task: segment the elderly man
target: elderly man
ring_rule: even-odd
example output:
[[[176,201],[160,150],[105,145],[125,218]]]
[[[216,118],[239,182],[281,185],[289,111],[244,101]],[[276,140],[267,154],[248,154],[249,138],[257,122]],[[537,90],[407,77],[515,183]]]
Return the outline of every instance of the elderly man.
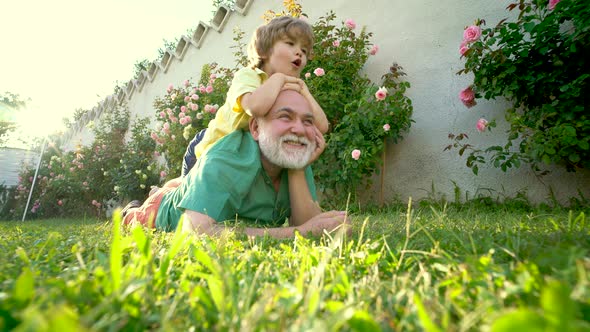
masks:
[[[228,135],[215,144],[200,159],[178,187],[165,186],[149,197],[140,208],[129,210],[124,219],[125,224],[137,222],[167,231],[174,230],[183,215],[183,230],[214,235],[226,228],[220,221],[239,219],[253,220],[264,228],[246,227],[243,231],[248,235],[267,235],[278,238],[292,237],[298,231],[303,234],[321,235],[324,230],[331,231],[346,222],[345,211],[333,211],[322,213],[316,201],[314,180],[309,164],[319,156],[325,147],[323,136],[315,126],[311,109],[305,98],[295,91],[287,90],[280,93],[267,116],[251,119],[248,132],[239,130]],[[289,227],[280,227],[287,217],[289,221]]]

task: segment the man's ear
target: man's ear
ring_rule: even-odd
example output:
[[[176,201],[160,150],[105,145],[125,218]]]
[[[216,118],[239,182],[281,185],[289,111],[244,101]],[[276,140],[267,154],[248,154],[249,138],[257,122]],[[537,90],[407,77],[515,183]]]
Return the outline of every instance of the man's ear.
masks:
[[[259,133],[260,135],[259,129],[259,125],[258,121],[256,117],[251,117],[250,121],[249,122],[249,129],[251,134],[254,139],[254,140],[258,141]]]

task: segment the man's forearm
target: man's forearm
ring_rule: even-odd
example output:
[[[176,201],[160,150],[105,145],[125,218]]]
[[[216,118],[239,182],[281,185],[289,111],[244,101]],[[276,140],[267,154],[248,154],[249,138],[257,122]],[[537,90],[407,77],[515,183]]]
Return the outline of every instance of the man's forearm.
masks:
[[[292,169],[288,170],[289,190],[291,210],[290,224],[296,226],[301,225],[312,218],[321,213],[321,210],[316,201],[314,201],[308,186],[304,170],[297,170]]]

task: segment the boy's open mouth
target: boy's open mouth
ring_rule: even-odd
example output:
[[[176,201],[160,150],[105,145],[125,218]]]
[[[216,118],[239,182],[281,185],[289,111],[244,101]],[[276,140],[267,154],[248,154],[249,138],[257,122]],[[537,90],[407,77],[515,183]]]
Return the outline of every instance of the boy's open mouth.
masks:
[[[302,62],[302,60],[301,59],[297,59],[292,62],[296,67],[300,67]]]

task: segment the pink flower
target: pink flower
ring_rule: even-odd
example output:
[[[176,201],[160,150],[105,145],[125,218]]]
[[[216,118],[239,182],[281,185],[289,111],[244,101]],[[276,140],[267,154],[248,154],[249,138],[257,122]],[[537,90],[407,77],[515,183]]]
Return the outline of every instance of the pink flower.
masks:
[[[351,30],[355,29],[356,28],[356,24],[354,20],[350,19],[347,19],[345,22],[346,27]]]
[[[210,74],[210,78],[211,80],[215,80],[217,78],[216,74]]]
[[[192,96],[190,98],[196,101],[200,98],[199,97],[197,94],[192,94]]]
[[[385,124],[383,127],[384,131],[386,132],[390,130],[390,126],[389,124]]]
[[[339,47],[340,45],[340,41],[338,40],[334,40],[336,41],[332,41],[334,42],[332,43],[334,47]]]
[[[165,118],[166,117],[166,113],[163,111],[162,110],[159,114],[161,118]]]
[[[384,100],[386,97],[388,92],[386,88],[384,87],[380,87],[375,94],[376,99],[380,101]]]
[[[160,177],[163,178],[164,178],[168,175],[167,174],[165,171],[161,171],[160,173]]]
[[[181,119],[185,117],[185,113],[184,112],[180,112],[179,114],[179,118],[181,118]]]
[[[361,152],[360,150],[356,149],[352,151],[351,155],[354,160],[358,160],[360,158]]]
[[[171,83],[170,83],[167,88],[167,92],[170,93],[174,88],[173,84]]]
[[[181,105],[181,112],[183,112],[183,113],[187,111],[187,107],[183,105],[182,107]]]
[[[189,116],[187,116],[183,119],[185,119],[185,124],[190,124],[192,120],[193,119]]]
[[[198,104],[192,104],[191,107],[192,110],[194,111],[198,110],[199,107]]]
[[[151,137],[154,141],[158,140],[158,137],[156,133],[155,132],[151,132],[150,137],[151,135]]]
[[[163,129],[164,129],[166,130],[170,128],[170,124],[167,122],[166,121],[163,125]]]
[[[160,152],[156,151],[155,150],[154,155],[155,157],[159,157],[160,156]]]
[[[57,203],[59,206],[62,206],[63,204],[62,200],[58,200]]]
[[[202,84],[199,88],[199,92],[201,93],[205,93],[206,91],[206,89]]]
[[[84,181],[86,182],[83,182],[83,186],[88,186],[88,182]]]
[[[481,35],[481,30],[479,26],[468,26],[464,31],[463,37],[463,41],[468,42],[466,43],[473,42],[479,39]]]
[[[304,75],[306,79],[310,78],[311,77],[311,73],[307,72],[309,73],[305,73],[305,75]]]
[[[465,54],[469,49],[469,47],[468,47],[466,42],[464,41],[463,41],[460,46],[459,53],[460,51],[461,56],[464,56]]]
[[[486,130],[488,123],[488,121],[482,118],[478,120],[476,124],[476,129],[480,132],[482,132]]]
[[[185,96],[184,99],[185,102],[189,102],[190,101],[190,97],[189,96]]]
[[[370,51],[368,52],[372,55],[376,55],[376,53],[377,53],[379,49],[378,45],[373,45]]]
[[[173,113],[173,111],[169,108],[167,108],[166,111],[168,115],[172,115]]]
[[[326,73],[325,72],[323,68],[317,68],[314,70],[314,74],[317,76],[322,76]]]
[[[206,94],[207,92],[208,94],[213,92],[213,87],[210,85],[208,85],[205,90]]]
[[[470,108],[476,105],[475,96],[475,94],[471,87],[467,87],[460,92],[459,97],[460,99],[466,107]]]
[[[560,0],[549,0],[548,7],[549,10],[553,10],[557,4],[558,2],[559,4]]]
[[[187,87],[191,84],[190,83],[188,79],[183,82],[183,83],[185,87]]]
[[[98,203],[96,200],[92,200],[92,203],[90,204],[95,205]]]

